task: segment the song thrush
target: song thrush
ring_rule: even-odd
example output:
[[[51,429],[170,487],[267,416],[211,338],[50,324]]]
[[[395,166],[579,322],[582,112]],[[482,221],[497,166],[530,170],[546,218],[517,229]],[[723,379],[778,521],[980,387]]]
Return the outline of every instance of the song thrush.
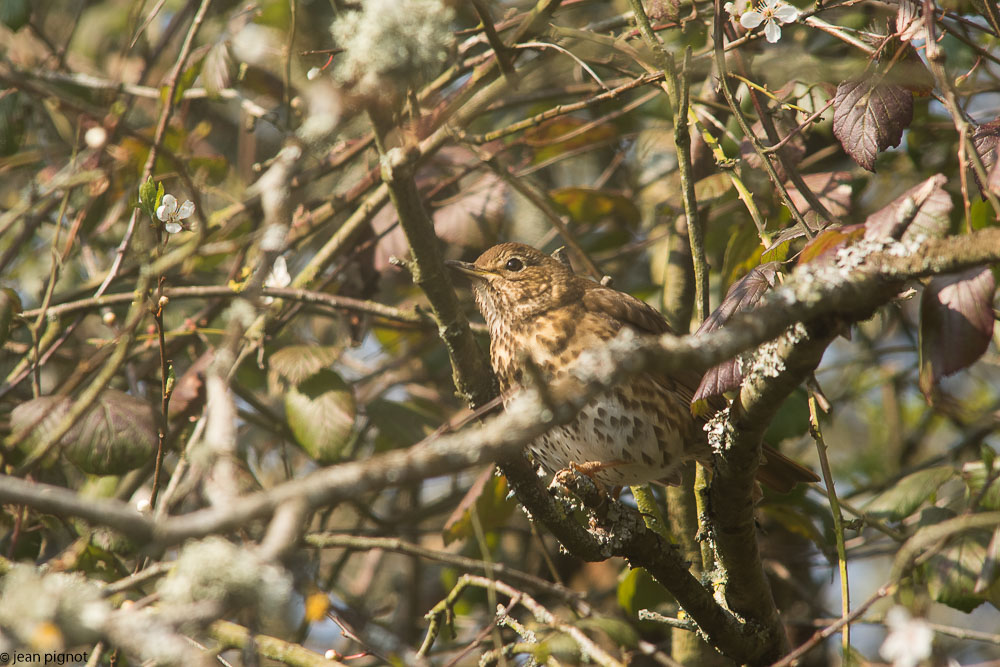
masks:
[[[660,312],[631,296],[575,274],[567,265],[527,245],[506,242],[486,250],[474,263],[452,261],[448,264],[470,278],[477,304],[490,330],[492,364],[504,393],[521,383],[527,358],[551,381],[570,371],[584,351],[614,338],[624,326],[639,334],[654,335],[671,331]],[[668,374],[651,371],[633,377],[589,402],[572,422],[554,428],[529,445],[530,452],[549,474],[577,465],[608,488],[652,482],[673,485],[680,483],[683,466],[696,459],[710,465],[712,453],[702,428],[703,421],[691,415],[690,402],[701,377],[693,370]],[[765,459],[757,478],[780,491],[790,490],[798,481],[817,481],[815,474],[767,447]]]

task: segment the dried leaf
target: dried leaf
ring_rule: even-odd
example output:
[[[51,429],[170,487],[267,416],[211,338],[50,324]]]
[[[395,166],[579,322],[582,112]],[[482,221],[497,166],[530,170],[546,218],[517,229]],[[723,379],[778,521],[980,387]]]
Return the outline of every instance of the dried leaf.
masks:
[[[903,131],[912,122],[913,110],[913,94],[901,86],[881,83],[872,76],[843,82],[839,85],[834,100],[834,116],[833,131],[847,153],[864,169],[874,172],[877,154],[889,147],[899,145]]]
[[[925,289],[921,299],[920,344],[920,388],[929,397],[933,387],[941,378],[954,373],[971,365],[986,351],[992,338],[994,322],[992,303],[995,290],[995,280],[991,269],[982,267],[956,274],[934,277]]]
[[[909,189],[888,205],[868,217],[864,223],[866,240],[890,238],[908,240],[920,235],[933,238],[941,237],[946,234],[950,226],[949,214],[953,206],[951,196],[942,188],[948,179],[942,173],[936,175]]]

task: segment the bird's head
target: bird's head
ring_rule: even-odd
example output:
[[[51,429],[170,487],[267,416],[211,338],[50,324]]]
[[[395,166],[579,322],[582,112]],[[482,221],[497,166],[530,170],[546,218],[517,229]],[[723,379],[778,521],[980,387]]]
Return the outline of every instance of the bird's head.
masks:
[[[570,268],[554,258],[532,247],[517,243],[504,243],[492,247],[482,253],[474,263],[449,261],[448,265],[470,279],[477,304],[491,330],[496,323],[504,322],[508,324],[533,317],[568,302],[580,289]]]

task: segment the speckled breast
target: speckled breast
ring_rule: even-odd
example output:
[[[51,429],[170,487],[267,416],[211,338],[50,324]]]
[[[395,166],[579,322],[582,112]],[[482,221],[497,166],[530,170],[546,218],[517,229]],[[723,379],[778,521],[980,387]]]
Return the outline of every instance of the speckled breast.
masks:
[[[683,465],[695,458],[708,458],[708,447],[703,434],[697,432],[686,401],[667,380],[642,373],[595,399],[582,409],[574,421],[554,428],[528,446],[535,459],[551,474],[575,464],[597,469],[591,477],[610,487],[656,482],[679,484]],[[575,317],[542,318],[532,323],[516,337],[525,344],[515,350],[512,337],[494,337],[491,352],[504,389],[520,382],[522,373],[516,360],[528,355],[548,379],[554,380],[562,373],[571,372],[585,350],[602,344],[614,336],[619,328],[607,319],[578,310]]]

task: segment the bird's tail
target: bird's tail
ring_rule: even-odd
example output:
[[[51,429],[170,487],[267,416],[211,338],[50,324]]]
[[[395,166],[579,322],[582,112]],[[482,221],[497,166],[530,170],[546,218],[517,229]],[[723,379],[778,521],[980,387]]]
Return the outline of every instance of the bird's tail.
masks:
[[[821,481],[819,477],[811,470],[787,457],[768,445],[763,446],[764,461],[758,469],[756,475],[757,480],[782,493],[790,492],[798,483],[808,483]]]

